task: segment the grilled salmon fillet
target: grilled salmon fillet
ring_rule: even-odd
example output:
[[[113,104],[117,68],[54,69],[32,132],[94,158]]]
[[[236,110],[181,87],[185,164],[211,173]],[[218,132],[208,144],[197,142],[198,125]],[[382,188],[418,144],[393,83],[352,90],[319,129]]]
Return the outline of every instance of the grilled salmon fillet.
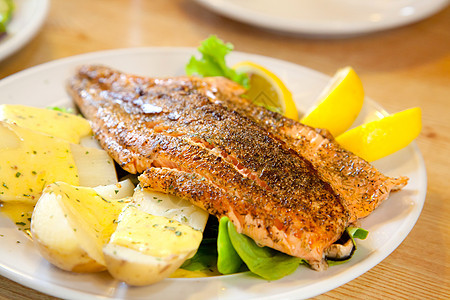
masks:
[[[404,176],[393,178],[384,175],[368,162],[341,147],[327,130],[318,128],[312,128],[259,106],[251,105],[249,100],[241,96],[245,91],[240,85],[220,77],[213,77],[205,79],[210,84],[209,91],[215,91],[216,102],[236,111],[241,114],[247,116],[260,126],[269,132],[276,138],[282,141],[291,149],[297,152],[311,163],[323,181],[330,183],[335,192],[339,195],[350,214],[350,223],[368,215],[382,202],[387,199],[391,191],[399,190],[407,184],[408,178]]]
[[[239,97],[240,88],[227,80],[221,79],[201,79],[193,77],[149,78],[131,75],[102,66],[81,66],[68,84],[68,90],[81,111],[91,122],[94,133],[101,144],[123,169],[131,173],[141,173],[139,180],[144,188],[170,193],[185,198],[217,217],[228,216],[238,230],[254,239],[257,243],[306,260],[313,266],[322,266],[324,261],[324,251],[340,237],[349,223],[360,216],[355,211],[366,210],[366,205],[361,206],[364,199],[344,199],[350,192],[344,194],[342,190],[353,188],[356,197],[367,194],[362,191],[370,182],[375,185],[369,202],[376,198],[377,203],[392,189],[403,184],[400,180],[392,179],[381,174],[372,168],[366,174],[377,178],[360,178],[358,184],[358,170],[344,168],[344,175],[336,175],[343,164],[331,159],[337,151],[351,157],[349,163],[356,167],[355,160],[361,160],[342,149],[330,138],[311,128],[259,109],[245,109],[246,103]],[[334,146],[328,156],[313,157],[311,151],[317,152],[324,148],[323,141]],[[356,185],[339,190],[336,186],[342,183]],[[323,174],[328,167],[333,168],[329,177]],[[328,159],[322,167],[318,162],[320,158]],[[344,181],[350,171],[352,180]],[[317,133],[317,137],[311,136],[311,132]],[[365,167],[369,168],[369,163],[362,163]]]

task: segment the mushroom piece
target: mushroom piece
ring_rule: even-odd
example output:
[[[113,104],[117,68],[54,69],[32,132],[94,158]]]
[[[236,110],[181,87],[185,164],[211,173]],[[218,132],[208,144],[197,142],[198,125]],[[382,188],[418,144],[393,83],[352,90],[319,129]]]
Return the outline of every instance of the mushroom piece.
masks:
[[[353,252],[354,246],[353,242],[351,238],[349,238],[346,242],[342,244],[338,243],[333,244],[328,248],[325,251],[325,255],[327,259],[338,260],[343,260],[349,258]]]

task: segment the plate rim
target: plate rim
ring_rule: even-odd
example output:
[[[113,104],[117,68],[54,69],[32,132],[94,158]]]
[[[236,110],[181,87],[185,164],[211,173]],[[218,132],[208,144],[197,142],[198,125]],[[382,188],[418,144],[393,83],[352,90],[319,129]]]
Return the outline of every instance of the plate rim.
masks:
[[[381,31],[394,28],[408,25],[425,19],[442,10],[449,4],[449,0],[415,0],[428,4],[427,9],[410,15],[403,18],[399,18],[385,22],[371,22],[367,21],[363,22],[330,22],[324,23],[321,21],[306,21],[295,19],[288,19],[276,16],[269,16],[263,13],[238,6],[225,0],[194,0],[204,7],[218,14],[237,21],[266,29],[312,37],[322,37],[326,38],[337,37],[348,37]]]
[[[50,5],[50,0],[34,0],[34,3],[30,3],[29,1],[24,1],[21,5],[36,5],[36,9],[33,13],[30,19],[28,20],[26,25],[21,27],[19,31],[9,37],[8,36],[4,37],[0,40],[0,62],[13,54],[19,50],[27,44],[38,33],[42,26],[48,14]],[[12,17],[11,22],[14,22],[14,12]],[[1,40],[5,39],[4,41]]]

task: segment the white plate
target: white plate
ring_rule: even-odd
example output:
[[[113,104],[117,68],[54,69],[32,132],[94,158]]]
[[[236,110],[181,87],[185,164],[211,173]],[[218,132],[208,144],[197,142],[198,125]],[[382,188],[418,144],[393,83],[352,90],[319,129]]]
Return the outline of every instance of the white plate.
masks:
[[[41,27],[47,14],[49,6],[49,0],[14,0],[15,8],[11,21],[7,26],[7,35],[0,38],[0,61],[17,51],[32,39]]]
[[[214,298],[227,299],[295,299],[311,297],[335,288],[359,276],[380,262],[400,244],[414,226],[423,206],[426,192],[426,173],[422,157],[416,145],[412,144],[398,153],[387,158],[377,161],[376,166],[389,175],[405,175],[410,177],[410,182],[401,192],[395,193],[372,214],[361,222],[362,226],[370,231],[368,239],[358,242],[359,248],[352,260],[348,263],[330,268],[325,272],[316,272],[301,266],[294,274],[277,281],[269,282],[247,274],[243,274],[197,279],[167,279],[159,283],[148,287],[132,288],[113,280],[108,274],[78,274],[62,271],[52,266],[43,259],[30,241],[7,218],[0,216],[0,274],[13,280],[42,292],[67,299],[97,299],[101,298],[152,299],[210,299]],[[180,75],[184,73],[184,66],[195,50],[190,48],[140,48],[118,50],[81,55],[52,62],[23,71],[0,81],[0,102],[5,103],[20,103],[33,106],[66,105],[70,102],[65,90],[65,82],[73,73],[76,66],[85,63],[102,63],[127,72],[152,76]],[[272,70],[281,77],[292,91],[301,110],[309,106],[327,83],[329,77],[298,65],[266,57],[235,52],[230,56],[229,63],[235,63],[242,60],[251,60],[261,64]],[[375,118],[385,112],[374,102],[367,99],[359,123],[365,119]]]
[[[446,0],[378,0],[372,1],[354,0],[226,0],[195,0],[215,12],[236,20],[265,28],[294,33],[318,36],[350,36],[383,30],[409,24],[425,18],[444,8],[450,2]]]

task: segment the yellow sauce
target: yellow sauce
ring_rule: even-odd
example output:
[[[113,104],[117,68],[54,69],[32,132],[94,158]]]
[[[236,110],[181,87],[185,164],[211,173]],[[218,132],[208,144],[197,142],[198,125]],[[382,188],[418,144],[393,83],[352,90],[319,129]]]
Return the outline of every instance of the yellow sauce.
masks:
[[[191,271],[179,268],[169,277],[174,278],[198,278],[205,277],[220,276],[223,274],[220,274],[217,270],[199,271]]]
[[[14,105],[0,105],[0,120],[8,123],[15,124],[21,127],[41,132],[56,137],[60,138],[72,143],[79,143],[81,137],[86,136],[91,134],[91,128],[89,122],[85,119],[76,115],[59,111],[48,109],[39,108],[21,105]]]
[[[15,223],[19,230],[23,231],[26,234],[31,238],[30,227],[31,219],[34,207],[34,205],[29,203],[13,202],[7,203],[0,203],[0,212],[6,216],[10,219]]]
[[[74,185],[78,185],[79,181],[77,168],[70,149],[70,144],[66,141],[59,139],[11,124],[0,122],[0,135],[3,141],[0,145],[0,201],[21,201],[34,204],[37,200],[45,186],[50,183],[58,180],[67,182]]]
[[[44,192],[53,193],[60,196],[62,206],[74,230],[82,230],[91,234],[98,240],[99,248],[108,241],[111,235],[115,231],[117,224],[117,219],[125,204],[125,200],[109,199],[100,196],[93,188],[83,187],[76,187],[63,182],[58,182],[50,185]]]
[[[111,238],[111,243],[132,249],[148,255],[159,257],[164,257],[189,252],[195,250],[201,242],[202,237],[202,233],[190,227],[172,219],[160,216],[154,216],[139,210],[135,207],[131,206],[124,210],[121,214],[117,228]]]

